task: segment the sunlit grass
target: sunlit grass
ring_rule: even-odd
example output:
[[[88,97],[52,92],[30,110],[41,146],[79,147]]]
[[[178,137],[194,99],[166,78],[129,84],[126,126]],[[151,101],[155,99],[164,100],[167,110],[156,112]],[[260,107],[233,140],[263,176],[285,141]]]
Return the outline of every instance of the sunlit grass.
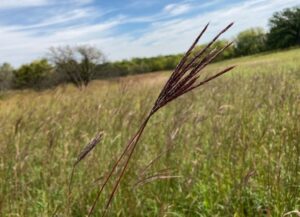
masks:
[[[149,123],[125,178],[113,202],[109,216],[269,216],[279,216],[288,211],[300,209],[300,76],[299,49],[295,50],[235,59],[213,64],[207,71],[215,71],[225,65],[238,65],[236,69],[229,74],[179,99],[157,113]],[[103,176],[148,111],[151,107],[169,73],[163,72],[106,81],[95,81],[83,92],[69,85],[50,90],[39,92],[29,90],[8,92],[0,95],[0,216],[69,216],[67,198],[69,177],[75,160],[82,147],[102,129],[105,134],[103,140],[78,167],[74,175],[73,190],[70,207],[71,216],[85,216],[92,203]],[[162,152],[162,156],[146,171],[146,175],[152,175],[166,168],[170,174],[179,177],[167,180],[157,180],[135,188],[135,183],[142,178],[141,172],[147,164]],[[95,216],[100,216],[104,198],[102,198],[95,211]]]

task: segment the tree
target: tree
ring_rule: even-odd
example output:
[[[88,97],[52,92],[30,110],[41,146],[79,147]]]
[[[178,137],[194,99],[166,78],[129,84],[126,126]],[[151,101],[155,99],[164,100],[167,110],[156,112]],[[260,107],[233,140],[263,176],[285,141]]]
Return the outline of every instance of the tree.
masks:
[[[105,63],[105,58],[103,53],[99,50],[93,47],[86,45],[82,46],[77,46],[73,47],[67,46],[62,47],[50,48],[49,59],[55,66],[56,71],[64,75],[71,82],[80,89],[85,88],[94,77],[96,72],[96,65]]]
[[[232,46],[231,46],[226,49],[214,60],[215,62],[231,58],[235,55],[234,47]],[[230,43],[230,41],[224,39],[222,40],[217,40],[212,46],[213,50],[214,49],[220,50],[221,49]]]
[[[280,12],[275,13],[271,19],[269,20],[270,30],[269,34],[268,35],[268,45],[270,49],[285,48],[292,46],[299,45],[300,45],[300,9],[299,7],[297,8],[292,8],[286,9]]]
[[[206,50],[203,54],[202,56],[204,56],[208,54],[213,51],[218,51],[230,43],[230,41],[226,40],[218,40],[214,43],[208,48]],[[215,62],[230,58],[234,56],[234,51],[233,46],[230,46],[221,53],[215,58],[214,57],[214,62]],[[206,48],[208,44],[202,44],[197,46],[196,46],[195,50],[192,53],[191,58],[193,58],[201,51]],[[201,58],[197,61],[201,61],[202,60]]]
[[[266,46],[266,36],[264,30],[261,28],[252,28],[239,33],[235,40],[235,52],[236,56],[242,56],[254,54],[264,51]]]
[[[8,63],[3,63],[0,67],[0,91],[3,90],[5,90],[11,88],[13,76],[13,67]]]
[[[42,83],[48,74],[49,75],[52,69],[51,65],[50,65],[46,59],[41,59],[43,60],[38,60],[33,62],[29,64],[22,65],[19,69],[14,71],[14,83],[15,87],[20,88],[40,88],[44,85]]]

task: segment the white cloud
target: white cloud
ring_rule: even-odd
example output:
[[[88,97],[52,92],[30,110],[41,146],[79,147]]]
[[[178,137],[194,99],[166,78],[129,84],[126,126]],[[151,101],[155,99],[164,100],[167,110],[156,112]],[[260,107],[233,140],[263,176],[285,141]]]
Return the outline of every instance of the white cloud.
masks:
[[[273,13],[287,7],[299,5],[299,0],[248,0],[238,4],[224,6],[223,8],[189,17],[162,17],[160,12],[149,17],[136,17],[120,16],[108,21],[104,21],[96,24],[89,24],[84,22],[85,18],[89,18],[89,11],[80,11],[81,9],[72,13],[59,16],[54,16],[33,25],[25,27],[15,26],[0,26],[0,60],[10,62],[17,66],[21,64],[43,56],[49,47],[65,44],[79,44],[90,43],[102,49],[107,54],[109,59],[114,60],[140,56],[152,56],[162,54],[169,54],[183,52],[187,48],[207,22],[211,22],[210,27],[201,42],[206,42],[214,35],[232,21],[235,21],[235,24],[224,37],[229,38],[241,31],[247,28],[256,26],[267,27],[268,19]],[[142,29],[143,33],[138,35],[131,32],[120,34],[116,34],[116,30],[119,25],[126,25],[127,23],[142,22],[153,21],[149,27]],[[37,34],[41,27],[57,23],[66,22],[73,19],[80,19],[83,18],[83,22],[64,28],[55,28],[46,34]]]
[[[162,54],[169,54],[183,52],[187,49],[197,35],[207,22],[212,22],[207,32],[202,39],[202,43],[206,42],[210,39],[230,22],[234,21],[235,25],[223,36],[226,38],[231,38],[239,32],[247,28],[259,26],[267,28],[268,20],[276,10],[278,11],[288,7],[299,5],[298,0],[288,0],[284,1],[278,0],[252,0],[225,7],[221,9],[210,12],[204,13],[188,18],[179,18],[166,21],[159,21],[154,23],[145,34],[136,39],[128,35],[117,37],[112,37],[100,46],[110,54],[112,59],[121,59],[125,57],[127,58],[135,56],[150,56]],[[117,46],[113,46],[114,43],[119,45]],[[122,53],[119,52],[121,49]]]
[[[82,43],[86,43],[90,41],[95,38],[103,38],[108,37],[106,32],[110,32],[110,30],[121,22],[121,20],[115,20],[108,22],[99,24],[89,25],[80,25],[67,28],[62,31],[53,32],[49,35],[37,36],[32,35],[33,32],[29,31],[15,31],[16,28],[10,28],[0,27],[0,46],[1,48],[0,59],[6,61],[13,63],[14,65],[18,65],[22,63],[30,61],[35,58],[39,58],[43,56],[46,52],[49,47],[67,44],[73,45]]]
[[[37,6],[46,5],[48,2],[48,0],[1,0],[0,3],[0,9],[14,8],[23,7],[28,7]]]
[[[170,4],[165,6],[164,11],[165,12],[166,12],[170,14],[176,16],[174,15],[178,15],[183,14],[191,10],[191,5],[186,3],[182,3],[184,4]]]
[[[75,10],[63,13],[60,15],[55,15],[51,17],[48,17],[44,19],[37,23],[29,25],[18,26],[14,26],[9,29],[16,31],[27,30],[28,30],[36,28],[50,27],[48,26],[63,24],[82,19],[90,17],[94,15],[100,16],[98,12],[98,14],[95,13],[97,12],[91,9],[75,9]]]
[[[95,0],[0,0],[0,9],[12,9],[17,8],[32,7],[41,6],[56,5],[60,4],[60,5],[64,4],[75,5],[84,5],[92,3]]]

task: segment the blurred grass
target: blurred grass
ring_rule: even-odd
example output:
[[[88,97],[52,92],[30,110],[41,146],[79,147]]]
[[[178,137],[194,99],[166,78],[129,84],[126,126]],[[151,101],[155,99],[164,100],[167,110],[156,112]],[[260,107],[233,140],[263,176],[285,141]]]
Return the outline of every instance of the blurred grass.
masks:
[[[229,74],[177,100],[159,112],[149,123],[139,145],[129,169],[113,202],[109,216],[233,216],[237,217],[250,216],[279,216],[288,211],[300,208],[300,49],[235,59],[211,65],[207,71],[214,72],[226,65],[238,65],[236,69]],[[109,81],[95,81],[84,91],[80,91],[69,85],[41,92],[36,92],[29,90],[2,93],[0,101],[0,216],[85,216],[95,196],[102,177],[138,126],[140,122],[153,103],[170,72],[163,72],[117,79]],[[78,152],[101,130],[105,131],[105,137],[88,158],[81,162],[75,172],[72,197],[70,207],[67,198],[69,176]],[[170,175],[181,177],[167,180],[157,180],[136,188],[135,183],[142,178],[140,172],[148,163],[162,152],[162,156],[146,171],[150,176],[163,169],[170,169]],[[105,198],[103,197],[97,207],[95,216],[100,216]]]

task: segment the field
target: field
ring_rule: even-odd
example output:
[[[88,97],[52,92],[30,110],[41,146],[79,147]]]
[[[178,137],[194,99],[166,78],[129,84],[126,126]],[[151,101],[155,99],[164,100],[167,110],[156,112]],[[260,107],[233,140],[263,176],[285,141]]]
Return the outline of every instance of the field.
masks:
[[[148,124],[130,164],[129,169],[114,199],[108,216],[136,217],[140,216],[151,217],[238,216],[281,216],[288,211],[300,210],[300,49],[294,50],[235,59],[214,64],[208,67],[208,72],[214,72],[225,66],[238,65],[232,72],[180,98],[158,112]],[[0,94],[0,216],[15,217],[86,216],[104,176],[128,140],[136,131],[142,119],[150,109],[164,83],[169,76],[169,72],[162,72],[103,81],[94,81],[85,91],[80,91],[70,85],[61,86],[54,89],[37,92],[32,90],[14,91]],[[79,152],[100,130],[104,132],[103,139],[90,154],[76,168],[73,180],[71,199],[68,196],[68,187],[72,166]],[[97,205],[94,216],[100,216],[112,182]]]

